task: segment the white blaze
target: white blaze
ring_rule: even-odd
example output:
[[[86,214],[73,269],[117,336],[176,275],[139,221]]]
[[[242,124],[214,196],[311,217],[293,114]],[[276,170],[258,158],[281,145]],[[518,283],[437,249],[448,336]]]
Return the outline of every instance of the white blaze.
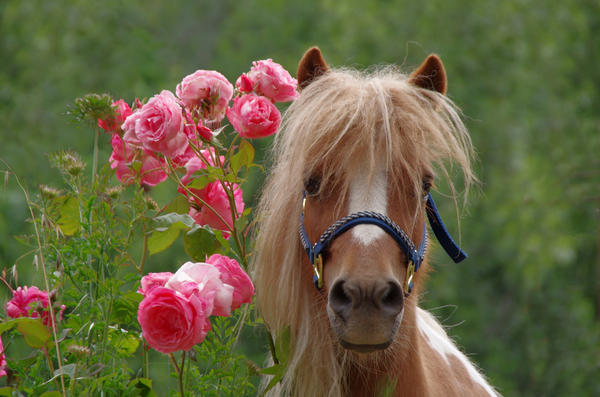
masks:
[[[441,326],[429,312],[417,307],[416,318],[417,322],[417,326],[422,336],[431,347],[438,352],[448,365],[450,365],[447,355],[451,355],[459,359],[466,369],[472,380],[479,385],[491,396],[499,396],[485,380],[475,367],[466,357],[454,344],[449,338]]]
[[[350,188],[348,215],[360,211],[374,211],[386,215],[387,207],[387,176],[385,170],[380,169],[375,173],[370,181],[367,170],[359,170],[353,177]],[[355,239],[366,246],[386,233],[380,227],[373,225],[359,225],[352,228],[352,233]]]

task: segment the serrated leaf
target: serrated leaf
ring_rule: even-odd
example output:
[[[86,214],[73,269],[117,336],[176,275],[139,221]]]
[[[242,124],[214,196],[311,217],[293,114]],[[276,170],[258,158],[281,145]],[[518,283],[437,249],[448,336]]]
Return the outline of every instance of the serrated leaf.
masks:
[[[152,389],[152,380],[144,378],[137,378],[130,382],[129,386],[134,388],[135,396],[144,397],[157,397],[157,395]]]
[[[173,244],[178,238],[180,233],[180,229],[175,229],[169,228],[164,231],[156,231],[152,232],[147,242],[148,246],[148,253],[151,255],[161,252],[165,250]]]
[[[239,146],[238,150],[230,159],[230,165],[232,170],[234,174],[237,174],[242,167],[249,167],[254,159],[255,151],[252,145],[246,140],[242,140]]]
[[[207,185],[215,180],[215,178],[209,175],[203,174],[205,175],[200,175],[194,178],[190,184],[186,185],[187,188],[191,189],[195,189],[199,190],[205,188]]]
[[[190,205],[186,197],[182,195],[178,195],[164,208],[163,212],[167,214],[169,213],[184,214],[188,214]]]
[[[39,348],[46,347],[51,338],[51,334],[47,327],[43,324],[41,319],[37,318],[36,319],[23,317],[18,319],[17,329],[23,336],[26,343],[33,348]]]
[[[12,388],[10,387],[4,387],[0,388],[0,396],[5,397],[11,397],[12,395]]]
[[[67,236],[71,236],[75,234],[80,228],[80,216],[78,200],[72,196],[65,200],[65,201],[60,208],[59,213],[60,215],[58,219],[57,223],[61,230],[63,234]]]
[[[148,252],[151,255],[161,252],[170,247],[179,236],[181,230],[185,230],[191,228],[194,224],[193,218],[186,214],[171,213],[155,217],[152,221],[154,228],[148,239]]]
[[[197,225],[191,230],[184,234],[183,241],[184,239],[184,248],[187,254],[193,259],[197,261],[204,261],[207,255],[214,253],[220,246],[219,242],[214,231],[208,227],[202,227]]]

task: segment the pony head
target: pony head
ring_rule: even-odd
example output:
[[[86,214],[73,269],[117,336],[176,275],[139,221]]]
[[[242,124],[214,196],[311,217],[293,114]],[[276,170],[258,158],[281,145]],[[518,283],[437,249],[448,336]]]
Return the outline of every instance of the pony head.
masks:
[[[274,146],[274,164],[260,202],[256,256],[253,261],[259,308],[267,324],[275,333],[287,327],[291,330],[293,351],[288,368],[288,386],[319,382],[309,378],[328,376],[314,371],[325,368],[333,378],[340,375],[340,357],[376,356],[402,347],[403,329],[410,327],[402,321],[407,311],[414,310],[422,278],[427,271],[426,262],[414,276],[412,294],[408,295],[406,289],[408,256],[391,235],[378,226],[369,224],[354,226],[332,240],[323,253],[322,288],[318,290],[313,284],[314,270],[298,235],[302,213],[307,238],[314,243],[340,218],[362,211],[370,211],[390,218],[417,247],[424,237],[425,212],[427,197],[438,173],[447,177],[446,165],[448,160],[457,163],[463,171],[467,184],[472,178],[470,166],[471,144],[456,108],[446,96],[446,74],[439,58],[432,54],[411,75],[404,75],[391,66],[365,73],[344,69],[330,69],[318,48],[311,48],[300,61],[297,76],[301,94],[285,114],[283,124]],[[302,395],[320,395],[319,387],[304,389]]]

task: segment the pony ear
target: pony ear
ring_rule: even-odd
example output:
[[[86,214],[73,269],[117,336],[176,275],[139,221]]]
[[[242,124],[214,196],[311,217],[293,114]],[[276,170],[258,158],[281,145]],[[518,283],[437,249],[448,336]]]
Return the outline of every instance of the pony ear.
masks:
[[[329,70],[329,67],[325,61],[319,48],[315,46],[306,51],[299,63],[297,73],[297,80],[299,89],[305,88],[311,81],[320,76]]]
[[[447,89],[447,81],[445,69],[440,58],[434,54],[430,54],[417,70],[412,72],[409,79],[410,83],[419,87],[445,94]]]

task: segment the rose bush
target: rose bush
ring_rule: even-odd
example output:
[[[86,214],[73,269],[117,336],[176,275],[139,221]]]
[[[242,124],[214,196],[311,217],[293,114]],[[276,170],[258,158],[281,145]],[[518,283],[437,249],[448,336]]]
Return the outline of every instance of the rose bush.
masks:
[[[255,62],[249,72],[240,76],[235,88],[217,71],[199,70],[183,78],[176,88],[176,95],[165,89],[145,102],[135,99],[131,108],[123,99],[115,100],[108,95],[90,94],[78,99],[68,113],[79,121],[88,121],[96,129],[91,179],[86,177],[84,160],[71,150],[49,156],[53,166],[59,169],[65,183],[63,188],[40,185],[39,195],[33,198],[24,190],[35,234],[19,240],[31,245],[36,269],[41,269],[47,292],[34,287],[10,287],[17,279],[16,265],[8,277],[4,271],[0,278],[13,292],[0,328],[0,376],[6,375],[11,394],[42,395],[46,392],[75,395],[154,395],[149,356],[157,357],[147,347],[166,354],[178,380],[179,395],[208,395],[225,386],[232,395],[247,395],[255,386],[249,379],[257,374],[247,358],[236,352],[235,345],[244,326],[256,323],[247,310],[235,310],[253,301],[254,285],[245,270],[251,245],[246,239],[252,223],[243,198],[242,186],[254,164],[254,149],[248,139],[264,137],[277,133],[282,118],[274,102],[296,98],[295,82],[280,65],[268,60]],[[155,263],[149,258],[169,248],[181,236],[188,260],[175,271],[173,264]],[[25,359],[5,359],[4,348],[11,349],[13,339],[22,337],[33,352]],[[100,129],[111,134],[109,166],[101,167],[98,163],[102,135]],[[227,126],[222,124],[225,114],[237,133],[221,139]],[[159,271],[146,274],[145,266],[157,266]],[[132,371],[127,366],[140,361],[142,366]],[[164,182],[155,198],[153,187]],[[50,318],[51,309],[60,323]],[[171,188],[172,200],[165,202]],[[112,174],[120,184],[113,185]]]

